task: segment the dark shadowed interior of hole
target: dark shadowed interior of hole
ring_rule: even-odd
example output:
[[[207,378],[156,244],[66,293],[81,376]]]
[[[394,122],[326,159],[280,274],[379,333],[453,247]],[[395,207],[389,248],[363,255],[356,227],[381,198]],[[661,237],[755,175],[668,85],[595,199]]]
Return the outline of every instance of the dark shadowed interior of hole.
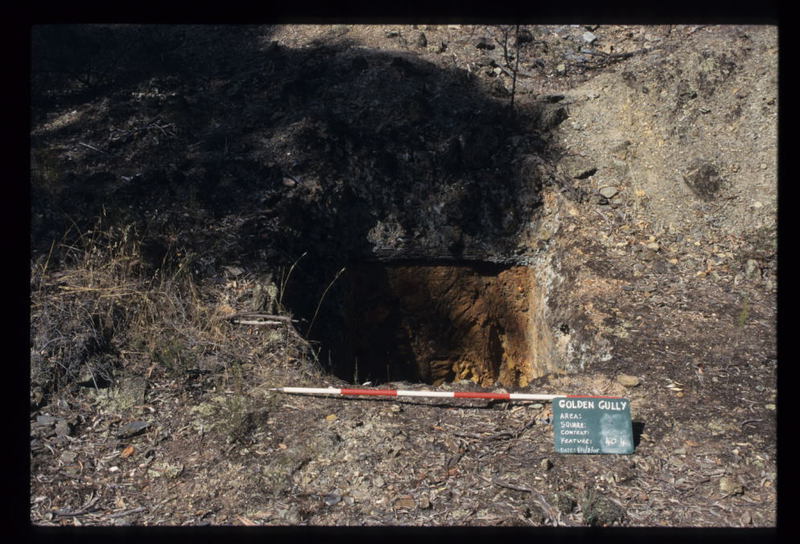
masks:
[[[321,362],[334,374],[351,383],[371,382],[376,385],[391,381],[422,382],[432,384],[467,378],[486,385],[497,379],[508,343],[525,343],[524,321],[511,314],[520,313],[521,303],[509,300],[514,297],[521,298],[526,287],[518,275],[512,282],[498,277],[510,267],[484,262],[445,264],[412,262],[370,263],[351,265],[343,277],[338,301],[328,303],[341,309],[341,329],[321,328],[317,337]]]

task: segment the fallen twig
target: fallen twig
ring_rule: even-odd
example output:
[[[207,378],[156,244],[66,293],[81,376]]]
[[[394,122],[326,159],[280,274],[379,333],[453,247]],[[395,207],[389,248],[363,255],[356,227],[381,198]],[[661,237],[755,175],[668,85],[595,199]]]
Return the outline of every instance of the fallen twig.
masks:
[[[99,500],[100,496],[96,495],[86,502],[85,505],[78,509],[79,510],[70,511],[66,509],[61,509],[53,511],[53,515],[64,517],[73,517],[83,515],[98,509],[95,505]]]
[[[493,478],[490,482],[498,486],[518,491],[530,493],[534,493],[533,489],[526,488],[528,487],[519,486],[498,480],[497,478]]]
[[[508,431],[503,431],[498,433],[496,433],[482,438],[487,441],[493,440],[505,440],[515,438],[518,436],[516,434]]]
[[[268,314],[256,312],[242,312],[220,318],[222,320],[235,321],[244,324],[251,324],[249,323],[243,323],[243,320],[258,322],[263,322],[268,321],[272,322],[289,323],[298,320],[294,320],[289,316],[285,316],[272,314]]]
[[[135,513],[142,512],[148,509],[145,507],[139,507],[128,510],[126,510],[112,514],[111,514],[106,517],[113,518],[117,518],[126,516]]]
[[[110,154],[106,151],[98,148],[89,144],[83,142],[79,142],[79,146],[80,145],[89,149],[106,154]]]
[[[469,438],[478,439],[482,439],[485,438],[481,435],[474,433],[458,432],[454,432],[453,435],[458,437]]]
[[[238,319],[233,321],[234,323],[243,325],[260,326],[265,326],[284,325],[287,323],[283,321],[263,321],[241,320]]]

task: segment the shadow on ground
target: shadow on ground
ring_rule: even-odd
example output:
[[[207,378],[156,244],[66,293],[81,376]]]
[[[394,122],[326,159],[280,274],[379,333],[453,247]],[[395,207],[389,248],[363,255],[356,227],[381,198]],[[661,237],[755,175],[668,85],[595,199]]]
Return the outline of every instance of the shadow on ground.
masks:
[[[226,264],[239,264],[252,271],[293,269],[281,299],[305,332],[313,322],[310,338],[321,348],[317,354],[323,364],[330,359],[328,349],[342,336],[348,268],[360,262],[411,257],[430,261],[513,260],[540,204],[541,170],[535,169],[555,153],[547,135],[547,118],[563,120],[564,110],[549,102],[522,104],[512,113],[506,96],[494,96],[464,70],[444,70],[412,56],[366,49],[341,41],[319,42],[308,48],[290,49],[271,41],[269,26],[37,26],[33,33],[32,80],[32,248],[41,253],[71,225],[85,231],[100,213],[122,224],[137,224],[151,268],[165,266],[175,254],[193,255],[192,270],[200,278],[214,278]],[[348,380],[351,369],[335,369]]]

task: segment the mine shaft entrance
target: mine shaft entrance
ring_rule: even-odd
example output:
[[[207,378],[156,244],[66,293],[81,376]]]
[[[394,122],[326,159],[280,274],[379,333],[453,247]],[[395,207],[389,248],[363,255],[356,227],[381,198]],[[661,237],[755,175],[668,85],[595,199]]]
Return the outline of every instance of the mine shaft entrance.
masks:
[[[402,380],[436,385],[442,382],[467,379],[486,387],[499,383],[506,386],[527,384],[528,380],[545,373],[537,359],[537,303],[536,283],[531,269],[523,266],[506,266],[483,262],[448,264],[402,261],[361,263],[349,267],[344,292],[344,316],[347,329],[337,343],[339,347],[331,351],[334,374],[351,382],[371,381],[375,384]]]

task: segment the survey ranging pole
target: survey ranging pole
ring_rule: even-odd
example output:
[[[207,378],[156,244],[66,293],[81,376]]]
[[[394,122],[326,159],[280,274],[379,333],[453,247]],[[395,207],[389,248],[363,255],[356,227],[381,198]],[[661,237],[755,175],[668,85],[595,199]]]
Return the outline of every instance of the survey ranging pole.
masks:
[[[269,390],[292,394],[305,394],[312,395],[316,394],[344,396],[370,396],[393,397],[425,397],[448,398],[487,399],[512,401],[517,400],[550,401],[556,398],[565,397],[580,397],[580,395],[509,393],[474,392],[456,392],[421,390],[368,389],[336,388],[280,387]]]

